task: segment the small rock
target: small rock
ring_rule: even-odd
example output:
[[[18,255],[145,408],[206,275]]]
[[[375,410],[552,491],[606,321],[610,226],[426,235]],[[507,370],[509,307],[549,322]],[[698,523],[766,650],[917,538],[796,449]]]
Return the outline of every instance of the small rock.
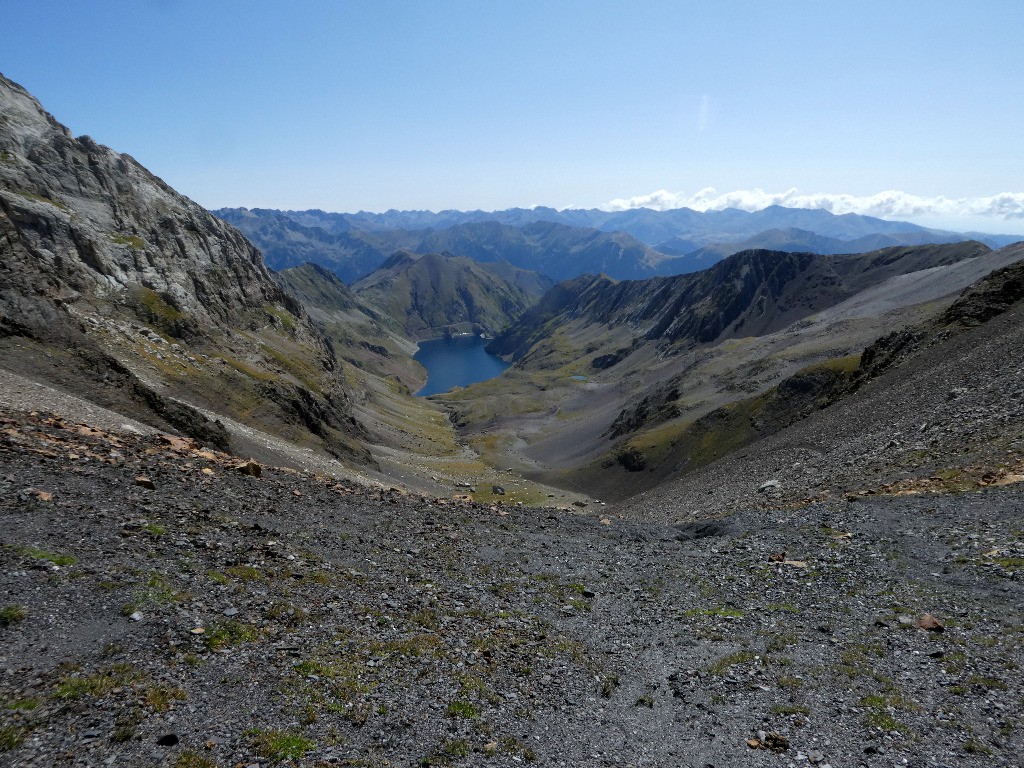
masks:
[[[937,618],[930,614],[926,613],[919,617],[916,623],[916,626],[921,629],[928,631],[940,633],[944,631],[944,626]]]
[[[139,611],[135,611],[128,617],[133,621],[142,621],[144,617],[143,613]]]
[[[776,732],[769,732],[763,742],[765,748],[778,752],[782,752],[790,748],[789,738]]]
[[[194,635],[201,635],[205,633],[205,627],[196,627],[192,629],[191,628],[190,633]]]
[[[492,493],[495,495],[506,495],[506,492],[505,488],[499,485],[492,485]]]
[[[151,490],[155,490],[155,485],[153,481],[148,477],[144,476],[137,476],[135,479],[135,485]]]
[[[256,477],[260,477],[262,473],[262,468],[260,464],[250,459],[250,460],[233,465],[232,469],[242,474]]]
[[[238,614],[238,609],[234,607],[229,607],[223,611],[223,615],[229,617],[233,616]]]
[[[758,488],[758,492],[763,493],[767,493],[773,491],[781,490],[781,483],[777,480],[772,479],[763,483]]]

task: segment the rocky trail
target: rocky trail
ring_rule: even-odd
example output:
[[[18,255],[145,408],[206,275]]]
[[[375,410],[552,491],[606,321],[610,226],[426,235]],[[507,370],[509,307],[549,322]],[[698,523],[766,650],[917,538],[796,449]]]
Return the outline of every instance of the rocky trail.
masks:
[[[334,479],[256,466],[180,438],[104,431],[45,414],[4,410],[0,429],[0,766],[512,765],[621,766],[969,766],[1021,764],[1022,572],[1024,568],[1024,493],[1016,482],[963,493],[880,494],[799,505],[767,504],[762,494],[720,520],[644,524],[616,516],[457,502],[347,485]]]

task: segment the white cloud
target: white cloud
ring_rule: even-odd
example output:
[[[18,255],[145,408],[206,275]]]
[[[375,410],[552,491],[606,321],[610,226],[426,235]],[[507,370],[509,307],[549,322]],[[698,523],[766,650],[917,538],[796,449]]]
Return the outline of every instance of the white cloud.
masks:
[[[691,195],[660,190],[646,195],[613,200],[599,207],[608,211],[621,211],[639,208],[667,210],[685,207],[700,211],[736,208],[748,211],[757,211],[772,205],[794,208],[824,209],[835,214],[853,213],[884,218],[901,218],[971,216],[1008,219],[1024,219],[1024,192],[1007,192],[985,197],[948,198],[943,196],[925,197],[894,190],[886,191],[867,196],[825,193],[802,194],[796,188],[781,192],[769,193],[761,189],[741,190],[720,194],[713,188],[707,187]]]

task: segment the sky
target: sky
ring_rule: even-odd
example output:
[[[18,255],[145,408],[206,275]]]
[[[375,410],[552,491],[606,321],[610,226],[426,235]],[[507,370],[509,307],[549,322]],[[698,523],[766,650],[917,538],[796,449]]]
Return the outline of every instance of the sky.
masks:
[[[401,209],[501,209],[511,207],[761,207],[772,203],[866,213],[959,230],[1024,233],[1024,61],[1020,53],[1024,6],[1020,0],[842,2],[826,0],[664,0],[616,2],[597,0],[321,0],[0,0],[0,73],[24,86],[70,129],[132,156],[183,193],[209,208],[232,206],[341,211]]]

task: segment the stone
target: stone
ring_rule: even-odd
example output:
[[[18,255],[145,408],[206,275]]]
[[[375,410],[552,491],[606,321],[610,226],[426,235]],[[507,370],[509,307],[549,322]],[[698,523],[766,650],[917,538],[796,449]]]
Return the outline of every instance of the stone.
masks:
[[[136,477],[134,482],[137,486],[145,488],[149,490],[155,490],[155,485],[152,479],[146,476],[140,476],[142,475]]]
[[[135,611],[128,617],[133,621],[142,621],[144,617],[143,613],[139,611]]]
[[[787,750],[790,746],[789,738],[784,735],[774,732],[768,732],[763,742],[765,747],[773,751],[780,752]]]
[[[252,459],[233,465],[232,469],[244,475],[256,477],[260,477],[262,473],[262,466]]]
[[[506,489],[499,485],[492,485],[492,493],[495,495],[506,495]]]
[[[939,633],[944,632],[944,626],[936,617],[928,613],[926,613],[919,617],[916,623],[917,627],[924,630]]]

